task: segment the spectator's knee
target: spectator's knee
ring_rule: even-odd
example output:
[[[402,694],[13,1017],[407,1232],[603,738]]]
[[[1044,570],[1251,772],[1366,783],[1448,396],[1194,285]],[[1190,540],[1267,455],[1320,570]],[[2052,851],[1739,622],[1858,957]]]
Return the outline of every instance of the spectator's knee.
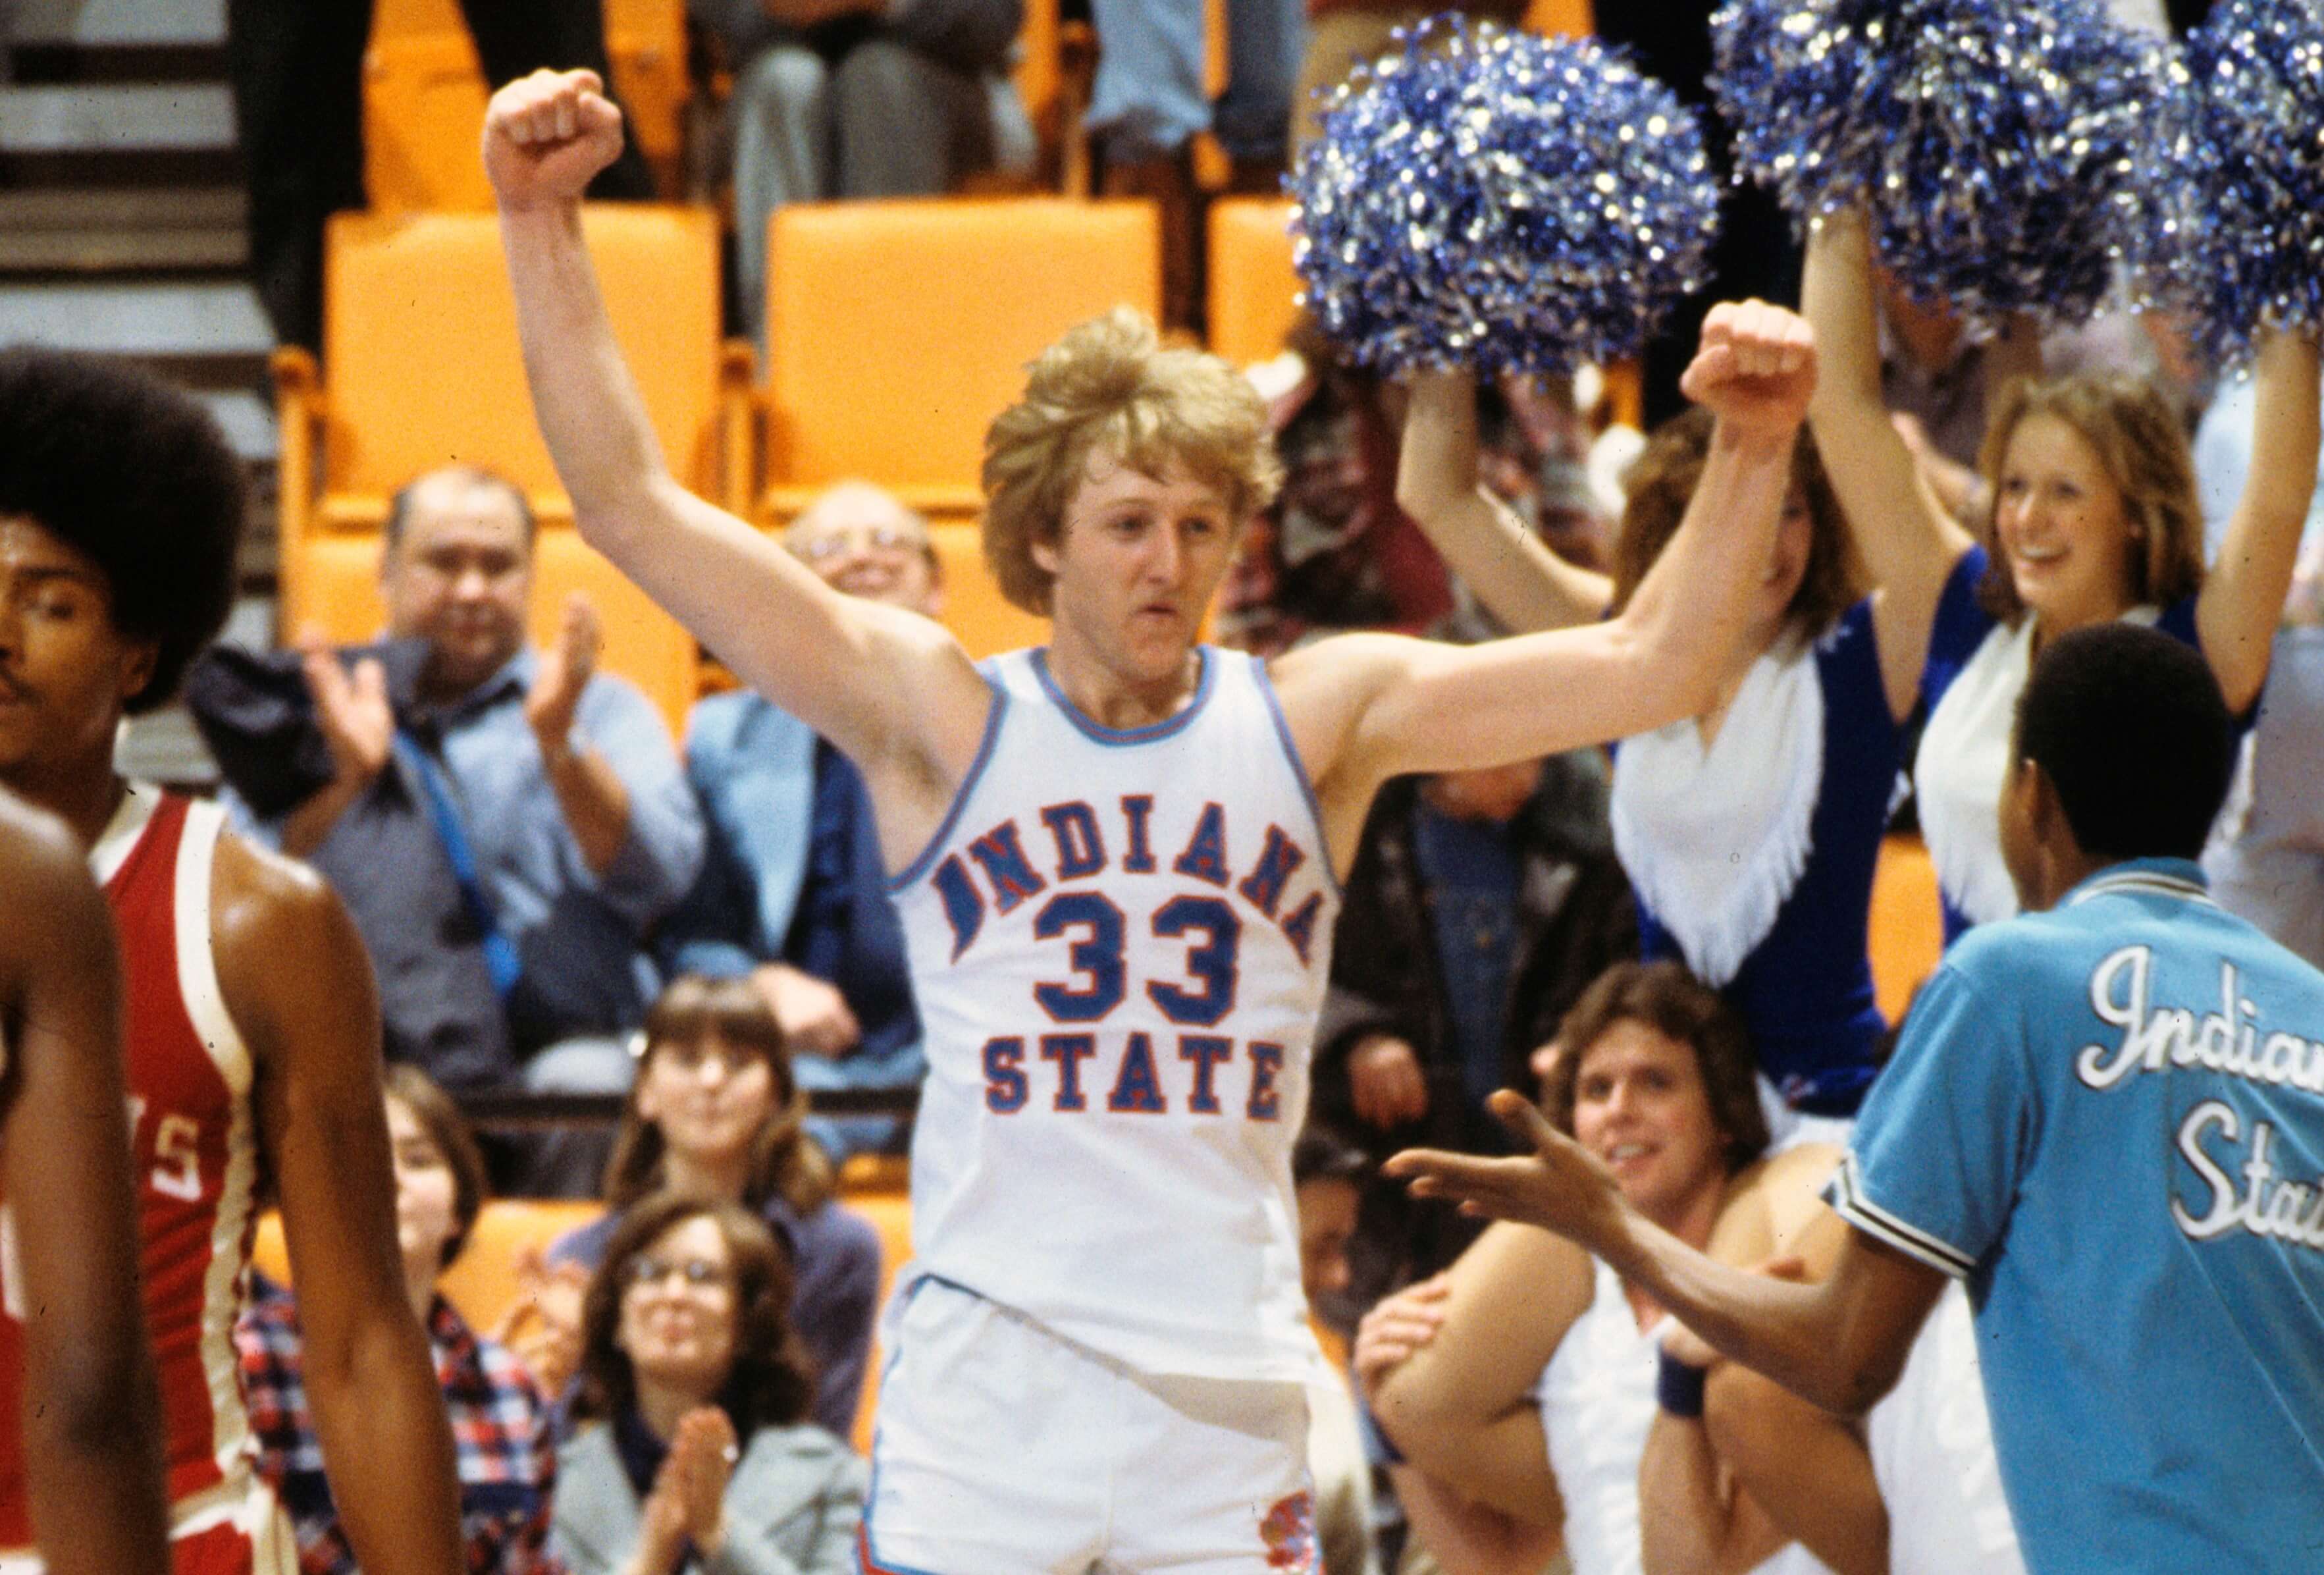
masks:
[[[831,91],[843,116],[852,111],[868,111],[885,116],[917,113],[919,106],[943,92],[948,72],[931,59],[894,40],[871,39],[850,50],[832,74]]]
[[[830,73],[822,58],[810,50],[781,44],[764,51],[752,60],[736,78],[733,98],[738,114],[795,115],[814,105],[825,91]]]

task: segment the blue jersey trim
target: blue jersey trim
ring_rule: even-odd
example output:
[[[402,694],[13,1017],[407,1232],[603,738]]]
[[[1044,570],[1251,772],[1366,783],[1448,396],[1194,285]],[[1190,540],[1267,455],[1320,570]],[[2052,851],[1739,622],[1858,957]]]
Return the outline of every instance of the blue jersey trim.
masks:
[[[919,853],[904,870],[888,879],[887,890],[895,895],[923,877],[947,843],[970,797],[994,753],[1010,699],[1004,688],[996,681],[990,659],[977,667],[987,684],[992,699],[977,753],[959,785],[941,823]]]
[[[1186,705],[1173,715],[1136,729],[1118,730],[1106,727],[1086,717],[1056,684],[1047,662],[1047,648],[1038,648],[1029,652],[1030,665],[1045,693],[1077,730],[1093,741],[1107,747],[1129,747],[1168,739],[1192,723],[1203,709],[1214,687],[1220,653],[1206,644],[1194,647],[1200,666],[1194,694]]]
[[[2132,861],[2092,875],[2066,897],[2064,906],[2075,906],[2098,897],[2120,893],[2168,897],[2216,907],[2218,904],[2209,895],[2200,866],[2181,860],[2158,858]]]
[[[1297,751],[1265,661],[1253,658],[1250,664],[1255,685],[1265,704],[1288,765],[1310,812],[1317,839],[1323,869],[1335,900],[1345,895],[1333,861],[1318,797]]]
[[[1824,1192],[1825,1200],[1849,1224],[1947,1276],[1965,1280],[1974,1272],[1975,1261],[1945,1241],[1871,1202],[1864,1193],[1855,1153],[1846,1153]]]

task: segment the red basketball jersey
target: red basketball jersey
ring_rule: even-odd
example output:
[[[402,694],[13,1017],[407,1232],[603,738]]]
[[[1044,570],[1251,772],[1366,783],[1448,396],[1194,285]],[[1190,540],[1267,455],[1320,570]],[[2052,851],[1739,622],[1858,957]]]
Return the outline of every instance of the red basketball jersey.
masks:
[[[231,1337],[249,1257],[257,1159],[251,1097],[252,1061],[224,1005],[212,954],[211,873],[223,819],[217,806],[134,785],[89,859],[112,907],[124,970],[126,1068],[142,1243],[143,1293],[161,1392],[174,1537],[242,1516],[248,1495],[247,1428]],[[0,1322],[0,1555],[31,1547],[18,1413],[23,1349],[14,1285]]]

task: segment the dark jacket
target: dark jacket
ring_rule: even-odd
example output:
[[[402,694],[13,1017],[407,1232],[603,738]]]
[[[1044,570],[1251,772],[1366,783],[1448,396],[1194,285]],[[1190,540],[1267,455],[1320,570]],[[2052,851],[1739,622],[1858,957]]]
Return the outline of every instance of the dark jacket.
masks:
[[[1508,1145],[1499,1126],[1469,1101],[1452,1039],[1453,1031],[1429,904],[1415,853],[1414,818],[1423,778],[1407,776],[1387,783],[1374,802],[1349,880],[1335,937],[1331,981],[1316,1033],[1314,1095],[1315,1113],[1380,1156],[1415,1144],[1472,1152],[1504,1152]],[[1523,867],[1517,887],[1517,935],[1506,1001],[1501,1084],[1531,1091],[1530,1054],[1551,1037],[1566,1009],[1606,966],[1637,954],[1638,927],[1628,882],[1614,852],[1606,816],[1609,773],[1602,752],[1591,749],[1547,760],[1540,784],[1515,823]],[[1398,1185],[1375,1184],[1367,1192],[1355,1253],[1359,1309],[1393,1285],[1444,1266],[1477,1232],[1445,1208],[1413,1205]],[[1423,1120],[1384,1132],[1365,1125],[1354,1115],[1347,1059],[1357,1043],[1370,1033],[1390,1033],[1412,1045],[1428,1084],[1429,1110]]]
[[[466,906],[446,848],[426,809],[423,794],[402,759],[392,757],[369,790],[354,803],[307,859],[340,897],[364,941],[378,979],[386,1058],[416,1064],[444,1087],[462,1092],[505,1084],[516,1076],[517,1062],[502,1005],[484,960],[482,926]],[[330,781],[333,769],[294,651],[258,655],[216,646],[197,661],[187,678],[186,702],[232,793],[261,821],[279,817]],[[397,716],[411,716],[427,642],[410,639],[342,651],[343,662],[372,655],[382,660]]]

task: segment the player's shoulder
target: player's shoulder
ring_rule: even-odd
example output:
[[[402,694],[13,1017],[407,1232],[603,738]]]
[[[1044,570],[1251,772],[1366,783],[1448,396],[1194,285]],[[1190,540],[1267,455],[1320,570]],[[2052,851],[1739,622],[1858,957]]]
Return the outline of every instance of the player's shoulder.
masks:
[[[260,980],[301,980],[316,990],[334,990],[341,983],[350,941],[365,971],[370,966],[339,897],[312,867],[268,849],[228,829],[220,830],[212,876],[210,926],[218,975],[230,1004],[249,999]],[[296,969],[282,966],[288,958],[300,959]]]
[[[5,792],[0,792],[0,880],[5,880],[13,897],[89,883],[87,860],[69,827],[58,817]]]
[[[2085,976],[2089,963],[2107,948],[2105,933],[2072,909],[2054,908],[1974,926],[1950,946],[1931,982],[1944,980],[1973,990],[2028,988]]]

